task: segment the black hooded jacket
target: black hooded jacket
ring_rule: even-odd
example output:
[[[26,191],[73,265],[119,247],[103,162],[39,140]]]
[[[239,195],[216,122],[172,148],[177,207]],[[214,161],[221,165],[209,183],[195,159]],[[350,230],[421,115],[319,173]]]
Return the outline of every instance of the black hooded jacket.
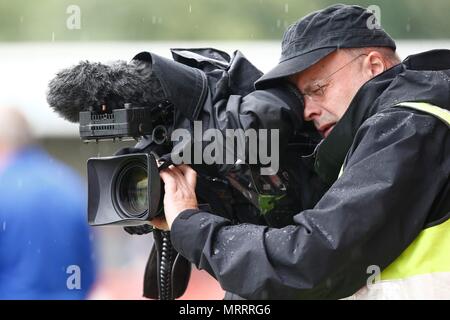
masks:
[[[217,279],[225,290],[251,299],[341,298],[351,295],[366,284],[369,266],[376,265],[383,269],[396,259],[425,227],[448,217],[450,209],[449,175],[450,171],[450,138],[447,124],[431,115],[396,105],[406,101],[426,102],[448,109],[450,105],[450,51],[440,50],[412,56],[366,83],[357,93],[347,111],[330,134],[319,146],[314,154],[316,172],[330,187],[313,209],[303,210],[293,217],[293,223],[282,228],[251,224],[234,225],[230,220],[204,211],[186,210],[177,217],[172,225],[171,238],[175,248],[199,268],[206,270]],[[344,174],[337,180],[340,168],[344,164]],[[259,103],[251,100],[243,98],[248,103]]]

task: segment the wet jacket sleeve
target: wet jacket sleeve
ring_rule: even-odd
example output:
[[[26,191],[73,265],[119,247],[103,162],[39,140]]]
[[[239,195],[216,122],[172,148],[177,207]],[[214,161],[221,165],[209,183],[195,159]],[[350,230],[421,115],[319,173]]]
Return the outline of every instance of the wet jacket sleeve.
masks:
[[[393,108],[368,119],[360,128],[347,158],[344,172],[313,209],[304,211],[295,216],[295,224],[279,229],[247,224],[232,225],[229,220],[201,211],[184,211],[176,218],[172,226],[171,238],[175,248],[199,268],[206,270],[217,279],[225,290],[251,299],[341,298],[351,295],[364,285],[371,274],[367,272],[369,266],[376,265],[382,269],[389,265],[416,237],[425,224],[434,200],[448,182],[450,166],[449,160],[450,142],[446,125],[431,116]]]

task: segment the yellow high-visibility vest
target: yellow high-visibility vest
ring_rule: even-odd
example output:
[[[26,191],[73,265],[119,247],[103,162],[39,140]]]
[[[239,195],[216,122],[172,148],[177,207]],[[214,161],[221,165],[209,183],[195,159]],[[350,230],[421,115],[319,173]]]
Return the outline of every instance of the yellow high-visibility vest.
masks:
[[[432,226],[425,228],[400,256],[381,272],[380,280],[370,285],[364,287],[347,299],[450,299],[450,217],[448,213],[441,221],[438,221]],[[438,118],[444,122],[450,127],[450,111],[441,108],[427,103],[411,102],[404,102],[397,105],[398,106],[412,108],[432,115]],[[341,176],[343,170],[342,166],[339,176]]]

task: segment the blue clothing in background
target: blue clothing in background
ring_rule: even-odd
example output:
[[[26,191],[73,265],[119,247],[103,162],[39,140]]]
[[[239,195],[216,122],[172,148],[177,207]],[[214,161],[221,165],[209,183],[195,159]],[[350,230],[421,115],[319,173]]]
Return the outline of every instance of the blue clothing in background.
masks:
[[[32,147],[15,154],[7,166],[0,171],[0,299],[84,299],[93,284],[95,275],[90,239],[90,233],[86,215],[86,190],[83,181],[69,168],[52,158],[37,147]]]

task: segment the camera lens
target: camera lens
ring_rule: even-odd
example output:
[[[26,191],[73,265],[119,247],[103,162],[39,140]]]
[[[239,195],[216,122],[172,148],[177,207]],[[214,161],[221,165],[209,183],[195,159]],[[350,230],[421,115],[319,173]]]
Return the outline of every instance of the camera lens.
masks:
[[[141,217],[147,213],[148,209],[148,177],[147,170],[144,164],[140,163],[130,163],[123,168],[118,177],[116,187],[116,194],[119,206],[124,215],[135,218]]]

